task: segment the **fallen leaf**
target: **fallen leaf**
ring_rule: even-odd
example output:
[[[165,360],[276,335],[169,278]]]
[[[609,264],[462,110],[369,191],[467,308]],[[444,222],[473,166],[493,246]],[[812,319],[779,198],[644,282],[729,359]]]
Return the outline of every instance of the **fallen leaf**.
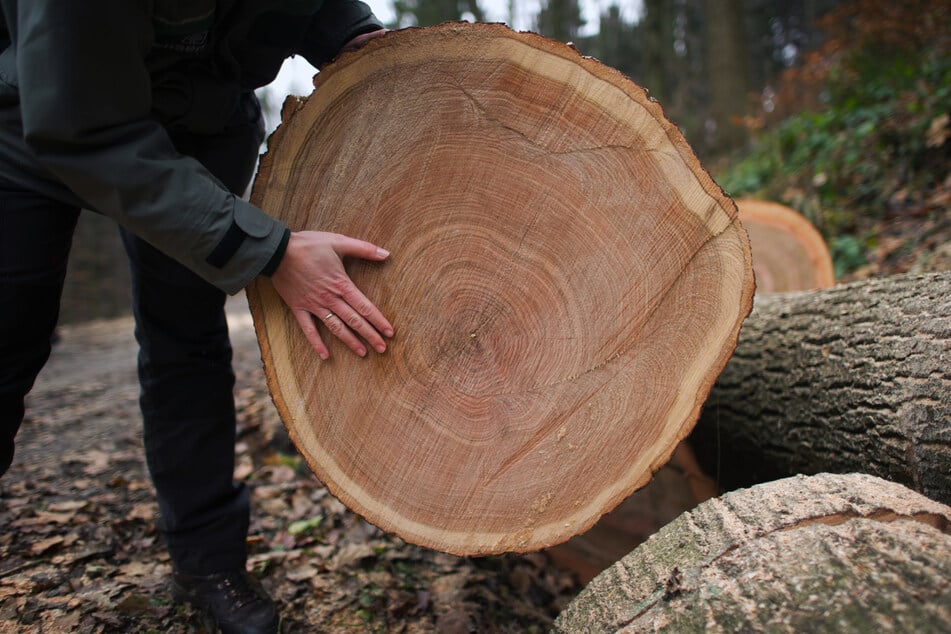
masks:
[[[312,553],[314,558],[320,561],[325,561],[331,558],[336,551],[336,547],[332,545],[321,545],[310,547],[309,550]]]
[[[53,502],[47,506],[46,510],[52,512],[64,512],[77,511],[86,507],[89,503],[85,500],[64,500],[66,501]]]
[[[123,626],[123,622],[113,614],[108,612],[93,612],[92,617],[96,620],[115,630],[119,630]]]
[[[241,481],[245,480],[253,473],[255,468],[252,460],[247,456],[241,456],[234,470],[234,479]]]
[[[16,520],[10,525],[17,528],[24,528],[54,524],[63,524],[71,522],[76,514],[75,512],[59,513],[53,513],[42,511],[37,511],[34,517]]]
[[[64,538],[61,536],[54,536],[49,538],[43,539],[33,544],[30,548],[30,552],[34,555],[41,555],[58,546],[64,542]]]
[[[289,580],[295,582],[305,581],[311,579],[316,576],[319,572],[316,568],[308,564],[289,570],[284,576]]]
[[[299,520],[291,523],[288,527],[288,531],[291,535],[296,537],[310,532],[321,525],[324,519],[322,515],[318,515],[311,518],[303,520]]]
[[[367,558],[376,556],[374,550],[369,544],[363,543],[351,543],[343,546],[328,564],[328,569],[335,571],[339,570],[357,561]]]
[[[84,463],[88,466],[83,469],[83,474],[91,476],[100,474],[108,468],[111,461],[111,456],[109,453],[94,449],[75,454],[70,457],[79,462]]]
[[[130,616],[137,616],[148,612],[151,608],[151,604],[147,596],[136,594],[129,594],[116,604],[116,612]]]
[[[935,148],[940,147],[945,143],[951,134],[949,130],[949,115],[945,113],[936,117],[932,120],[926,133],[926,146]]]
[[[139,577],[154,576],[157,565],[153,563],[147,563],[139,561],[132,561],[119,567],[120,574],[132,577]]]
[[[474,631],[473,625],[470,617],[464,610],[458,609],[454,609],[441,615],[437,618],[435,630],[437,634],[468,634]]]
[[[78,630],[81,614],[79,611],[73,611],[65,612],[59,609],[51,611],[44,611],[41,618],[44,626],[40,631],[59,632],[69,632]]]
[[[293,468],[284,464],[277,464],[277,465],[266,467],[260,470],[258,474],[261,479],[265,479],[275,483],[285,483],[292,482],[296,477],[296,473]]]
[[[126,520],[133,520],[152,521],[155,517],[157,512],[154,504],[150,503],[136,504],[126,516]]]

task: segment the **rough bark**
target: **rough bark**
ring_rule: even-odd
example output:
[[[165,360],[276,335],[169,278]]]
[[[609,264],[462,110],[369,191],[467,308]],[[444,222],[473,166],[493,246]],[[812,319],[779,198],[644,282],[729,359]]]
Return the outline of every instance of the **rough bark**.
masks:
[[[755,308],[743,327],[737,349],[711,393],[690,439],[702,466],[727,490],[798,473],[862,471],[897,481],[942,502],[951,503],[951,273],[918,276],[899,276],[862,282],[821,291],[757,297]]]
[[[941,632],[951,620],[951,534],[951,508],[890,482],[862,474],[807,476],[799,476],[734,492],[707,502],[674,521],[638,548],[594,579],[556,619],[554,631],[575,634],[586,632],[851,632],[865,634],[872,631]]]
[[[286,119],[271,139],[251,199],[294,229],[318,229],[366,239],[393,252],[385,263],[349,262],[350,277],[393,323],[398,332],[385,354],[359,359],[328,335],[331,360],[322,364],[267,280],[260,279],[248,289],[271,392],[293,439],[328,489],[369,521],[414,543],[462,555],[532,550],[553,545],[581,532],[651,478],[694,424],[707,392],[729,357],[753,293],[749,246],[732,203],[699,164],[682,135],[644,91],[617,72],[557,42],[497,25],[453,24],[389,33],[320,72],[309,100],[285,106]]]

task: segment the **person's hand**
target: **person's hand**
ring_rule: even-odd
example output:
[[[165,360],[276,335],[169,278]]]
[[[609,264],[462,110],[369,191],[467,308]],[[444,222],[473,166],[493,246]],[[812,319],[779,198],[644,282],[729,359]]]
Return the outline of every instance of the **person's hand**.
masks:
[[[384,28],[356,36],[343,46],[338,55],[342,54],[342,53],[359,49],[371,40],[386,34],[389,30]]]
[[[363,356],[367,353],[364,341],[380,354],[386,350],[385,337],[393,337],[393,327],[376,307],[353,283],[344,269],[343,258],[348,256],[381,262],[389,255],[388,251],[370,243],[333,233],[303,231],[292,233],[283,259],[271,278],[274,287],[293,313],[305,336],[322,359],[329,359],[329,352],[318,331],[315,320],[322,321],[329,331],[336,336],[358,355]]]

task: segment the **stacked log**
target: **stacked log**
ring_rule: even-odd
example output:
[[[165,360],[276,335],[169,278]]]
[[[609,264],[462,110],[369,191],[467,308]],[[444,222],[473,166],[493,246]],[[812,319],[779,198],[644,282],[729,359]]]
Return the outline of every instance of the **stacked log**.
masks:
[[[755,308],[743,327],[737,349],[712,390],[690,439],[703,468],[717,479],[723,489],[732,489],[800,473],[860,471],[896,481],[939,501],[951,504],[951,273],[908,275],[869,280],[820,291],[757,297]]]
[[[320,72],[313,98],[286,104],[284,124],[271,142],[251,198],[296,230],[326,230],[365,238],[394,251],[387,264],[347,263],[352,278],[400,329],[387,354],[358,360],[332,341],[333,361],[320,363],[266,279],[248,290],[271,392],[295,443],[331,492],[372,522],[415,543],[465,556],[551,547],[590,527],[666,464],[706,404],[690,441],[704,468],[726,489],[800,473],[865,471],[871,474],[800,476],[730,493],[681,516],[596,578],[556,622],[557,631],[682,631],[932,629],[951,622],[949,535],[951,487],[951,275],[898,277],[803,293],[761,294],[733,352],[740,324],[752,303],[752,259],[734,204],[710,178],[659,106],[621,75],[563,45],[496,25],[452,25],[387,35]],[[812,240],[812,287],[829,286],[828,265],[812,233],[792,229]],[[634,526],[622,505],[602,526]]]
[[[737,199],[740,219],[750,239],[757,294],[820,289],[831,287],[835,282],[834,269],[830,253],[822,236],[806,218],[790,207],[773,202],[751,199]]]
[[[746,631],[795,632],[828,631],[861,634],[873,631],[944,632],[951,621],[951,527],[951,509],[897,484],[862,474],[799,476],[733,492],[707,502],[668,525],[648,541],[595,578],[557,618],[553,631],[568,634],[604,632],[739,632]]]

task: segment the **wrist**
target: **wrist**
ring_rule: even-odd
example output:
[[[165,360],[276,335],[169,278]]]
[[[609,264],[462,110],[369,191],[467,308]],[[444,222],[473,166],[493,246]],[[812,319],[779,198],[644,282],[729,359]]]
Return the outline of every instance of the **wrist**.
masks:
[[[274,274],[280,265],[286,253],[291,233],[290,229],[285,228],[282,238],[275,251],[261,272],[262,276],[270,277]]]

